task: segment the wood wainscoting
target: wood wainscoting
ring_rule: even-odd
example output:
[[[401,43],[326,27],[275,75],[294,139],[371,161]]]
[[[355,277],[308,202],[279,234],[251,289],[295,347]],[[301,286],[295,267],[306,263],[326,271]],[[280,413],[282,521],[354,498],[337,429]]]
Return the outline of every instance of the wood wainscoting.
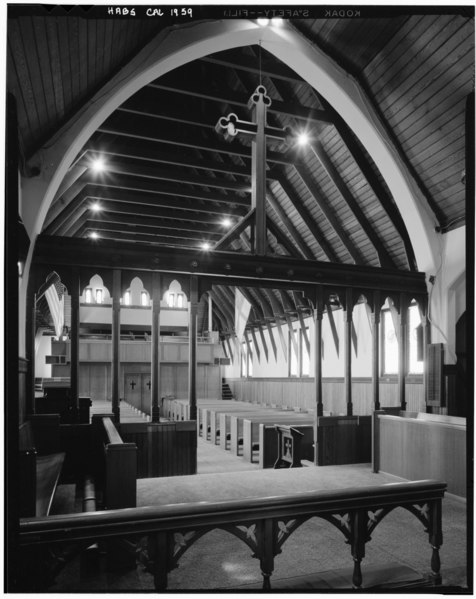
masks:
[[[379,443],[375,449],[378,453],[378,469],[383,472],[395,475],[408,480],[417,480],[422,477],[443,480],[447,483],[449,492],[462,497],[467,496],[466,419],[462,418],[421,413],[413,417],[407,417],[379,414],[376,419]]]
[[[120,364],[120,384],[119,389],[120,397],[135,407],[150,415],[150,390],[148,386],[151,370],[150,363],[130,363],[126,362]],[[111,363],[89,363],[80,363],[79,374],[79,395],[90,397],[93,401],[103,401],[111,398]],[[176,363],[161,363],[160,368],[160,396],[172,396],[184,399],[188,397],[188,364]],[[207,398],[217,398],[221,396],[220,366],[211,364],[197,364],[197,396]],[[137,393],[140,385],[141,394]],[[130,386],[133,381],[134,387]]]
[[[315,408],[315,390],[313,378],[246,378],[226,379],[236,400],[266,405],[271,405],[293,407],[310,410]],[[346,414],[344,378],[323,378],[323,402],[324,410],[333,414]],[[357,415],[369,415],[373,410],[372,379],[363,377],[352,379],[352,391],[353,413]],[[407,410],[416,412],[425,411],[423,378],[407,379],[406,390]],[[380,379],[380,402],[387,406],[398,406],[398,388],[396,378]]]

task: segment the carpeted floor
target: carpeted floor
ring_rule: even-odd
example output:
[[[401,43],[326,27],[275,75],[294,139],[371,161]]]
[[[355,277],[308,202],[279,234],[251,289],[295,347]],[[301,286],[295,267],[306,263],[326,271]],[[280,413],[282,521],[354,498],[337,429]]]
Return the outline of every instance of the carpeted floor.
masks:
[[[138,481],[138,505],[162,504],[200,500],[218,500],[229,496],[231,484],[234,498],[247,497],[262,493],[264,488],[272,495],[315,489],[340,488],[394,482],[399,480],[389,475],[372,473],[369,465],[310,468],[276,471],[262,470],[199,438],[198,443],[198,476],[142,480]],[[262,582],[258,561],[253,558],[248,547],[229,533],[216,529],[198,540],[181,558],[179,567],[169,574],[169,590],[177,592],[219,590],[223,592],[252,590],[242,586]],[[276,557],[271,585],[288,584],[287,590],[291,590],[295,577],[353,567],[350,548],[331,524],[314,517],[301,526],[285,543],[281,554]],[[370,580],[374,567],[395,563],[402,567],[406,566],[423,575],[428,574],[430,567],[431,549],[421,523],[406,510],[398,509],[387,516],[374,531],[372,540],[366,545],[366,555],[361,565],[365,584],[366,569]],[[443,520],[444,542],[440,551],[444,587],[465,593],[467,587],[466,539],[467,533],[466,504],[463,500],[447,495],[443,503]],[[140,567],[126,572],[95,572],[93,576],[82,571],[79,564],[73,562],[61,574],[53,591],[94,592],[149,592],[153,590],[153,578]]]

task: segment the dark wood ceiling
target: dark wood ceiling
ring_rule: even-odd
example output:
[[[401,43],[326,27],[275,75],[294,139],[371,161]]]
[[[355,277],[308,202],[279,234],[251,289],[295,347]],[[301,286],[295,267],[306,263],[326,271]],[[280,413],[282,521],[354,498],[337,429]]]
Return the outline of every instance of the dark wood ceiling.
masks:
[[[311,86],[273,56],[256,46],[234,49],[194,61],[152,82],[126,101],[96,131],[74,161],[47,215],[43,233],[56,236],[87,237],[95,232],[101,239],[184,248],[200,248],[203,242],[239,253],[250,249],[249,229],[237,226],[249,211],[251,200],[250,143],[245,139],[226,140],[215,128],[218,118],[234,111],[240,119],[249,119],[248,98],[261,81],[272,100],[268,123],[279,127],[306,128],[313,142],[301,150],[279,143],[269,147],[267,161],[268,252],[274,254],[327,262],[412,270],[417,266],[403,219],[389,190],[367,152],[343,120]],[[474,83],[474,19],[460,14],[414,15],[369,19],[297,19],[291,23],[314,44],[320,47],[360,82],[423,193],[440,226],[445,230],[465,224],[465,105]],[[160,31],[156,21],[125,19],[87,19],[53,12],[45,16],[15,16],[8,20],[7,89],[16,97],[24,174],[28,176],[28,159],[99,90],[103,84]],[[233,325],[229,315],[233,302],[229,292],[217,286],[211,291],[217,306],[215,316],[223,330]],[[263,319],[263,297],[250,294],[254,307],[252,318]],[[90,163],[101,155],[108,167],[101,173],[94,172]],[[222,222],[230,218],[232,234]],[[296,298],[289,292],[289,298],[297,311]],[[276,291],[283,312],[285,301]],[[102,210],[93,212],[92,205],[98,203]]]

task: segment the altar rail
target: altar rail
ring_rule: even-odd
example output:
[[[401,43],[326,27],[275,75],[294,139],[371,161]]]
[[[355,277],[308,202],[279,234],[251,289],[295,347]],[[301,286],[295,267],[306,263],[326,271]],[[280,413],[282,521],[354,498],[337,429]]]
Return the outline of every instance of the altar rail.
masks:
[[[428,480],[414,482],[327,491],[308,492],[284,496],[262,497],[216,502],[205,502],[174,504],[156,507],[147,507],[21,520],[19,538],[25,571],[30,573],[24,580],[25,588],[35,580],[37,592],[41,575],[45,576],[48,561],[52,555],[61,554],[61,546],[85,545],[104,539],[125,539],[136,544],[142,562],[153,576],[156,590],[167,589],[168,573],[177,566],[181,556],[204,534],[216,528],[227,530],[248,546],[259,561],[263,580],[263,589],[270,589],[275,556],[282,552],[283,543],[309,518],[317,516],[327,521],[343,534],[345,541],[349,545],[354,566],[349,588],[362,589],[361,561],[365,556],[365,547],[377,525],[395,508],[403,507],[419,519],[428,535],[431,551],[431,582],[441,584],[439,549],[442,543],[442,501],[447,483]]]

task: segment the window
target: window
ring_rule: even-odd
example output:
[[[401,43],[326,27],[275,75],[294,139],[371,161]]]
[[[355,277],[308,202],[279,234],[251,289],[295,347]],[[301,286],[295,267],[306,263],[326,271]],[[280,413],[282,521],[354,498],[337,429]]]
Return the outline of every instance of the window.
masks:
[[[288,343],[289,351],[288,349],[289,357],[289,377],[297,377],[299,369],[298,364],[298,357],[296,354],[292,335],[296,333],[289,332],[288,339]]]
[[[306,377],[310,376],[310,358],[308,350],[304,338],[304,333],[301,329],[300,334],[300,343],[301,365],[301,376]],[[309,327],[306,327],[305,331],[309,340]]]
[[[174,307],[175,295],[174,293],[168,292],[167,299],[167,303],[168,307]]]
[[[382,311],[382,344],[381,348],[382,368],[382,374],[387,375],[398,374],[399,362],[399,346],[391,312],[387,309]],[[407,357],[408,361],[407,365],[409,374],[423,374],[423,360],[419,350],[419,341],[418,337],[421,332],[421,326],[418,305],[414,303],[409,306],[407,317],[408,326],[407,337]]]
[[[392,315],[390,310],[382,310],[382,374],[397,374],[399,361],[398,358],[398,342],[394,326]]]
[[[130,291],[126,291],[124,297],[124,304],[128,306],[131,305],[131,293]]]
[[[419,348],[418,336],[421,331],[421,321],[417,304],[411,304],[408,313],[408,323],[409,329],[408,333],[409,345],[408,351],[409,367],[408,374],[423,374],[423,360],[421,355],[419,355],[418,346]]]
[[[89,304],[92,303],[92,289],[90,288],[86,288],[85,293],[85,302]]]
[[[250,342],[250,347],[248,353],[247,360],[248,372],[247,376],[252,378],[253,374],[253,348],[251,340]]]
[[[177,296],[177,307],[179,308],[183,308],[184,306],[184,297],[183,293],[178,293]]]
[[[149,306],[148,295],[146,291],[142,291],[141,294],[141,306]]]
[[[103,301],[103,290],[101,289],[96,289],[96,303],[101,304]]]
[[[241,377],[253,377],[253,346],[251,340],[249,343],[249,348],[247,343],[242,341],[241,364]]]

